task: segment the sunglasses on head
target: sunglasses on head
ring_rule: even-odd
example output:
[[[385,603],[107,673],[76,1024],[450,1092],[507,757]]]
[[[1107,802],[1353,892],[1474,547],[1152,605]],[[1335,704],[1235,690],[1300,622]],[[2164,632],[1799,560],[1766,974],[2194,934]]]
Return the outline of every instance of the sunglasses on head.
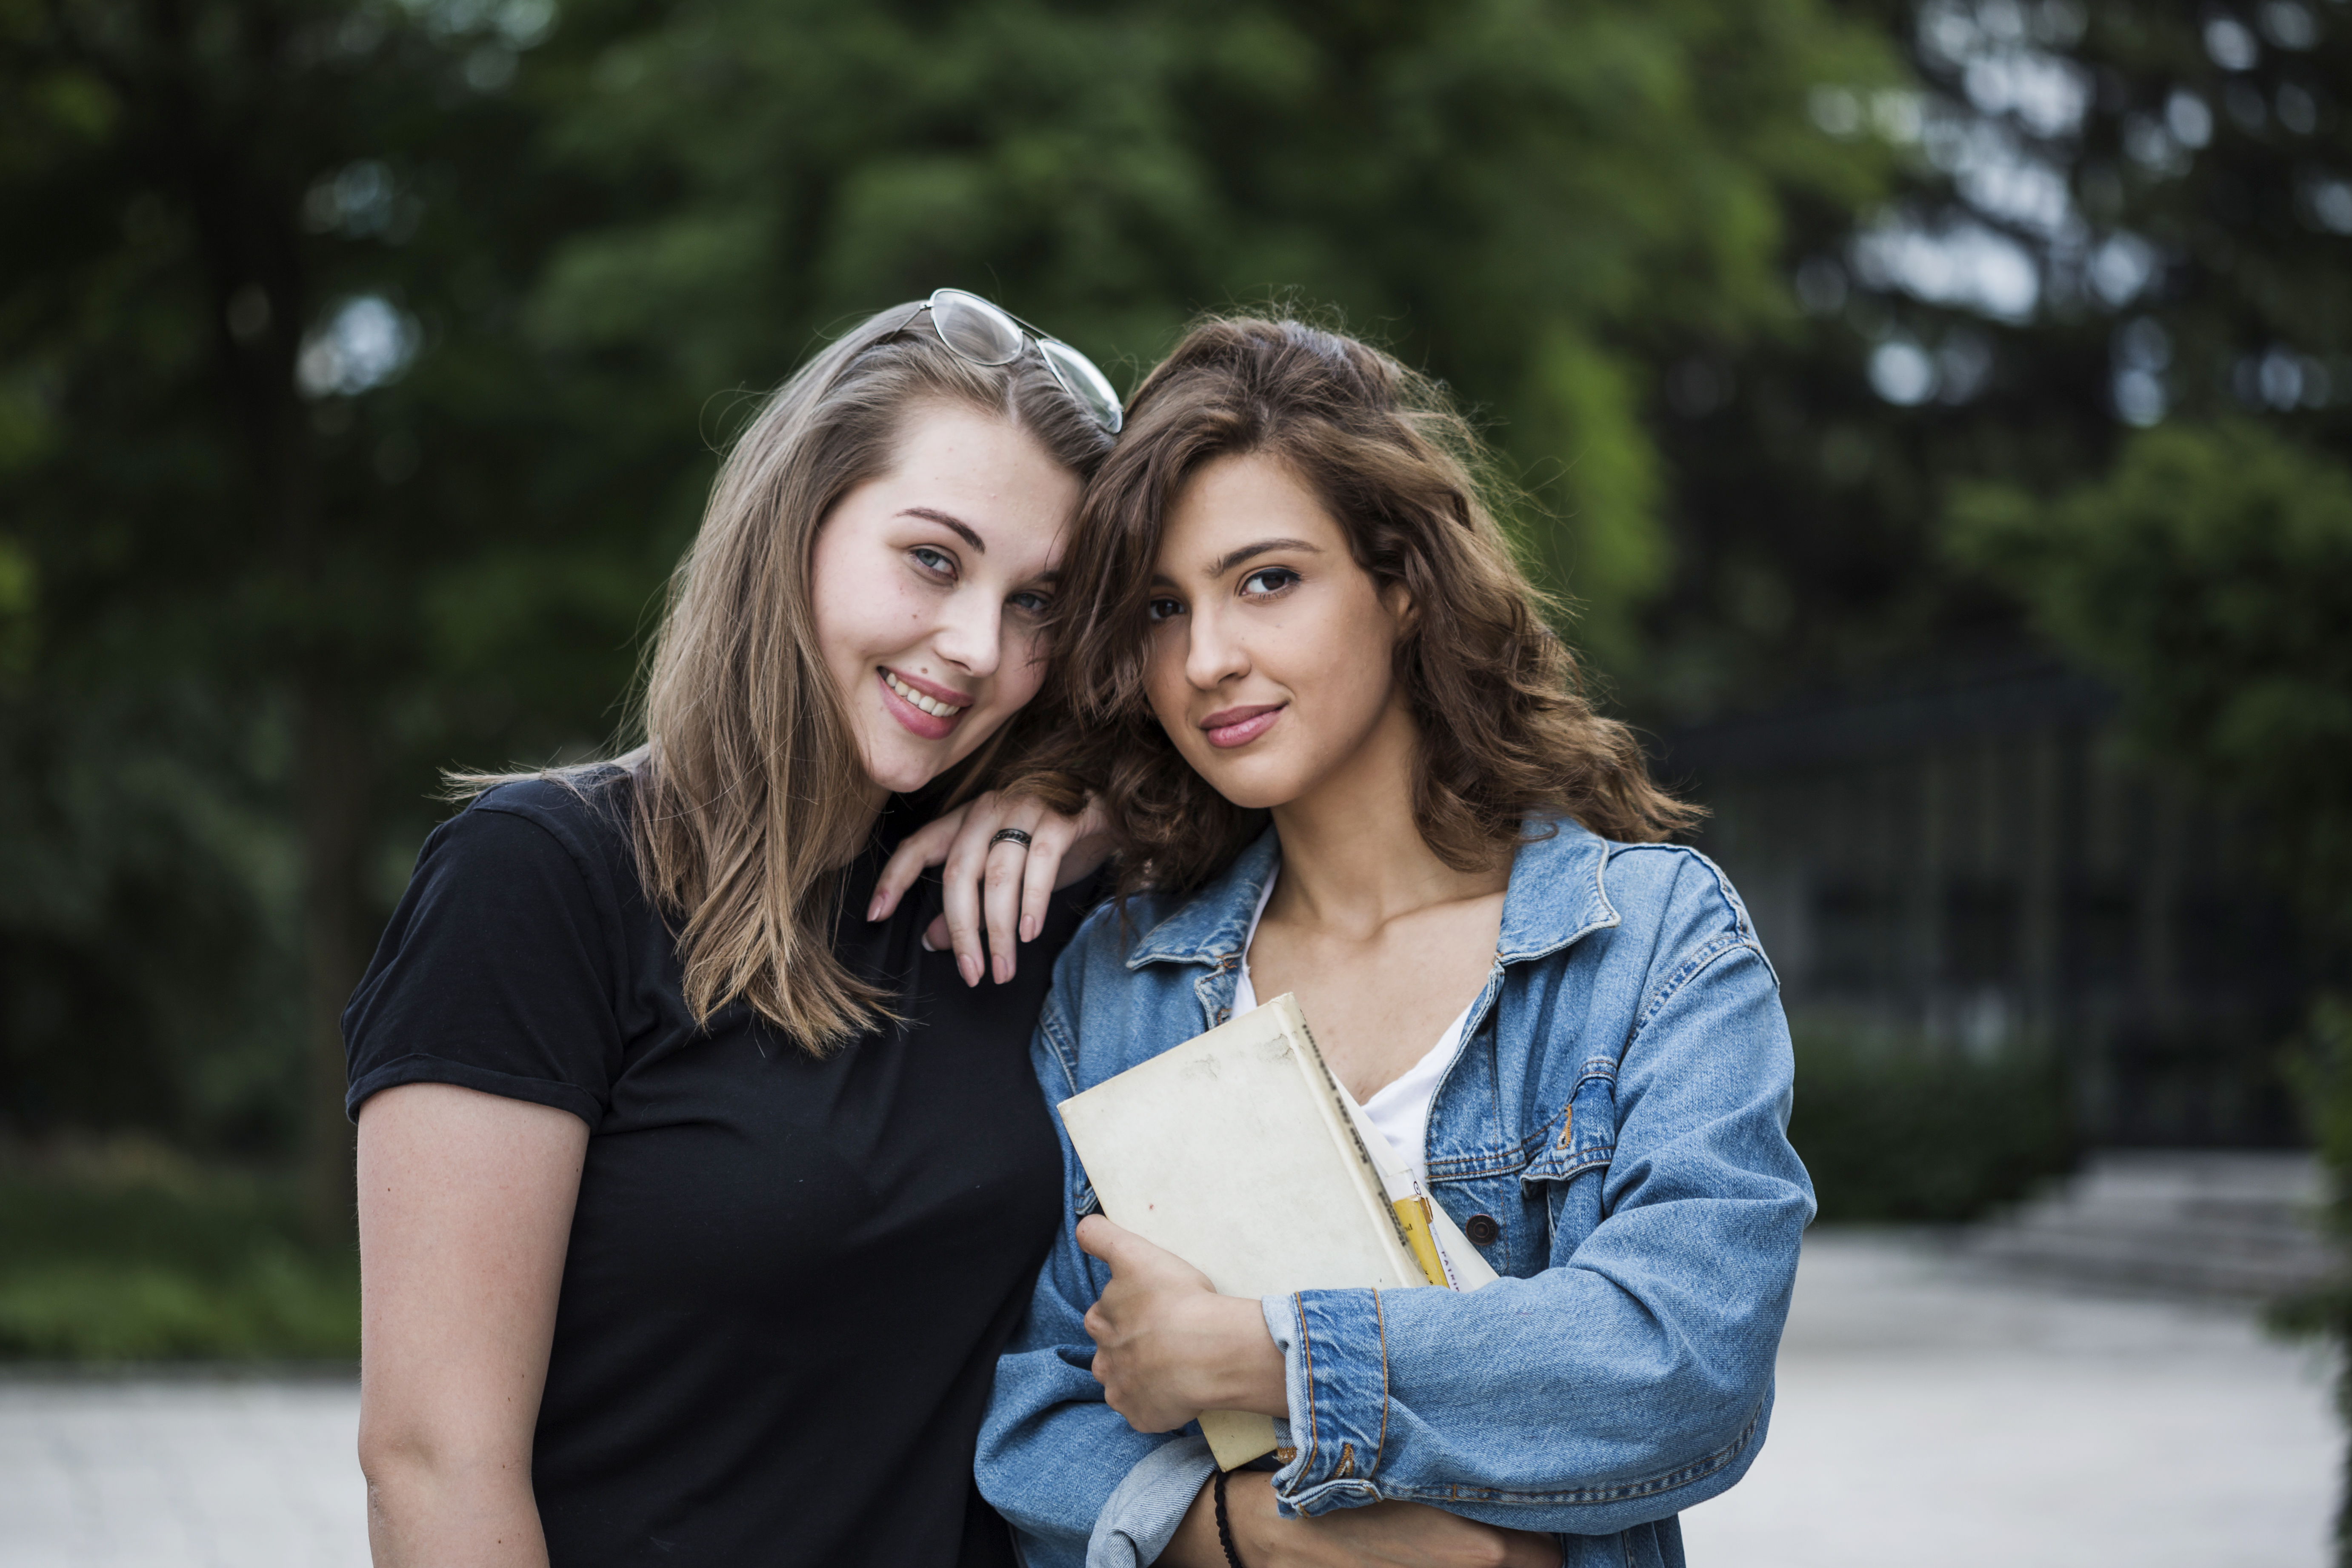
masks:
[[[991,368],[1009,364],[1019,359],[1027,347],[1034,346],[1056,383],[1091,419],[1114,435],[1123,427],[1123,414],[1118,397],[1105,374],[1087,356],[979,296],[955,288],[937,289],[898,331],[912,327],[915,318],[927,312],[940,342],[966,362]]]

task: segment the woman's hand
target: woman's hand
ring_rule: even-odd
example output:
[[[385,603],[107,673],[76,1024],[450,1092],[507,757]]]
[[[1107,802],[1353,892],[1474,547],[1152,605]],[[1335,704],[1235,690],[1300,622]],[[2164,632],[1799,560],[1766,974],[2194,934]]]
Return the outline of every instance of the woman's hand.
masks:
[[[935,949],[951,947],[966,985],[977,986],[985,970],[1001,984],[1016,973],[1016,943],[1038,936],[1053,890],[1077,881],[1101,866],[1115,847],[1108,816],[1098,797],[1090,795],[1078,816],[1066,816],[1032,799],[1010,799],[991,791],[942,816],[904,839],[884,868],[866,918],[885,919],[929,867],[943,864],[944,914],[927,930],[925,940]],[[994,840],[1007,827],[1029,835],[1029,844]]]
[[[1227,1478],[1227,1510],[1237,1556],[1251,1568],[1559,1568],[1563,1557],[1557,1541],[1549,1536],[1486,1525],[1420,1503],[1389,1501],[1305,1518],[1283,1519],[1276,1510],[1268,1473],[1243,1470]],[[1165,1568],[1223,1568],[1227,1559],[1216,1534],[1212,1484],[1204,1487],[1158,1562]]]
[[[1081,1221],[1076,1233],[1079,1247],[1111,1268],[1113,1280],[1083,1319],[1086,1330],[1097,1344],[1092,1373],[1104,1388],[1106,1402],[1139,1432],[1165,1432],[1181,1426],[1205,1409],[1244,1410],[1287,1417],[1283,1356],[1267,1331],[1256,1300],[1218,1295],[1207,1277],[1179,1258],[1097,1215]]]

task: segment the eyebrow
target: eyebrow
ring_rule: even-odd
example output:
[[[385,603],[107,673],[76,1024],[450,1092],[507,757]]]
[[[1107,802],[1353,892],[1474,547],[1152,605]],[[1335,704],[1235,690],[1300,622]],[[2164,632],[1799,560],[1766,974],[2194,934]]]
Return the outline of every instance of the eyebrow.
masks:
[[[1321,553],[1319,547],[1302,540],[1288,538],[1278,538],[1260,541],[1237,548],[1218,558],[1206,568],[1203,575],[1212,580],[1223,576],[1234,567],[1264,553],[1285,550]]]
[[[1249,560],[1264,553],[1282,550],[1294,550],[1321,554],[1320,547],[1301,539],[1279,538],[1256,542],[1232,551],[1212,562],[1203,571],[1204,577],[1213,581]],[[1154,572],[1150,580],[1151,586],[1173,587],[1177,585],[1172,578],[1163,573]]]
[[[897,515],[915,517],[937,522],[953,531],[970,544],[976,552],[984,554],[987,547],[981,536],[971,526],[950,514],[930,508],[919,506],[902,509]]]

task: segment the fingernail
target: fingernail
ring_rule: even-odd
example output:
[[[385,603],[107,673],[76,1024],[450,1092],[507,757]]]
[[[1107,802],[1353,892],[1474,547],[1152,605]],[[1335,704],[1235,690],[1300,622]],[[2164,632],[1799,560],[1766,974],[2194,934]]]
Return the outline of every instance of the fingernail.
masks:
[[[993,962],[995,982],[1000,984],[1006,983],[1013,976],[1013,963],[1008,956],[999,956]]]
[[[869,903],[866,918],[869,921],[878,919],[881,906],[881,901],[878,896]]]
[[[1021,939],[1024,942],[1035,940],[1039,931],[1040,922],[1037,917],[1033,916],[1023,919],[1020,933]]]

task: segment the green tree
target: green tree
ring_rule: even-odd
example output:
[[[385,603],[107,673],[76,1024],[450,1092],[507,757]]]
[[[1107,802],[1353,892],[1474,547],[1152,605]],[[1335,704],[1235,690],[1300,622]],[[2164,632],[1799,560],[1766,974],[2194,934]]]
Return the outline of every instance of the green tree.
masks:
[[[1863,8],[1912,67],[1909,81],[1820,79],[1808,106],[1825,136],[1890,152],[1897,176],[1884,198],[1861,209],[1800,198],[1789,207],[1786,261],[1806,316],[1787,329],[1730,347],[1700,336],[1662,337],[1654,427],[1667,465],[1675,572],[1643,621],[1656,662],[1649,694],[1662,714],[1701,716],[1799,687],[1876,679],[1880,667],[2018,634],[2017,605],[1941,555],[1938,523],[1952,484],[1991,480],[2053,494],[2109,469],[2125,437],[2158,422],[2255,416],[2319,451],[2352,446],[2352,30],[2339,7],[2289,0],[2186,7],[2126,0],[1884,0]]]
[[[2248,419],[2209,426],[2168,425],[2134,437],[2111,475],[2045,502],[1998,487],[1964,489],[1955,500],[1952,540],[1962,559],[2010,585],[2053,638],[2112,676],[2126,698],[2126,720],[2146,752],[2190,773],[2211,794],[2256,807],[2277,847],[2279,870],[2335,923],[2352,927],[2352,469]]]
[[[32,1125],[125,1115],[260,1147],[306,1128],[320,1228],[348,1222],[337,1013],[425,825],[436,764],[551,755],[608,733],[651,598],[689,529],[730,419],[834,324],[945,282],[982,288],[1112,362],[1148,363],[1194,310],[1286,297],[1336,308],[1479,403],[1528,484],[1528,546],[1585,605],[1584,637],[1622,671],[1638,658],[1637,609],[1666,574],[1666,469],[1649,429],[1652,344],[1678,333],[1733,342],[1791,319],[1780,259],[1790,204],[1849,210],[1877,188],[1884,151],[1828,137],[1805,118],[1813,83],[1895,79],[1882,40],[1815,0],[1208,5],[577,0],[0,0],[0,199],[13,224],[0,275],[0,788],[7,792],[0,948],[13,987],[0,1042],[13,1116]],[[114,1052],[127,1074],[65,1070]]]

